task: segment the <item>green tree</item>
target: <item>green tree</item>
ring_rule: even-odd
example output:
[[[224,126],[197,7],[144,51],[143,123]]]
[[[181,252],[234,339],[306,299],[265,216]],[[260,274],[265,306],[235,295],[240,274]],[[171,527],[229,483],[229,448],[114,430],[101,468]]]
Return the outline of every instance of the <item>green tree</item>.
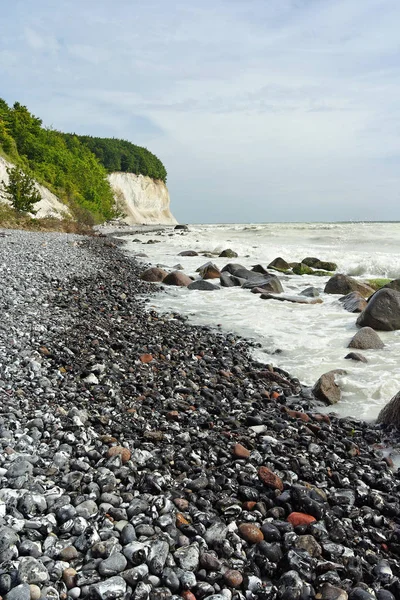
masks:
[[[24,213],[29,212],[35,214],[38,212],[33,209],[35,204],[41,200],[40,194],[36,188],[34,180],[19,167],[8,167],[7,172],[9,176],[9,182],[7,185],[3,180],[2,185],[3,191],[12,203],[13,208],[19,212]]]

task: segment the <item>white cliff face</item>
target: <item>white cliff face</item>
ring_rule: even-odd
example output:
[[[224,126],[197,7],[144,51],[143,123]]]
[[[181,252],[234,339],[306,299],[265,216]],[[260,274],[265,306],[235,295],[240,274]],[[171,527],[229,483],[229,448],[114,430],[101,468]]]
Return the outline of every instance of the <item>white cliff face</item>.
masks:
[[[176,224],[177,222],[170,211],[170,199],[168,190],[166,184],[159,180],[154,180],[149,177],[141,175],[136,175],[132,173],[115,172],[107,176],[112,187],[118,208],[126,215],[124,221],[130,225],[137,224]]]
[[[61,218],[72,217],[67,207],[63,204],[60,201],[50,190],[36,182],[36,187],[41,196],[41,200],[35,205],[35,209],[37,212],[35,216],[38,218],[49,217]],[[9,177],[7,171],[7,167],[13,167],[13,165],[0,156],[0,183],[3,182],[7,185],[9,181]],[[4,195],[0,189],[0,201],[11,205],[11,203]]]

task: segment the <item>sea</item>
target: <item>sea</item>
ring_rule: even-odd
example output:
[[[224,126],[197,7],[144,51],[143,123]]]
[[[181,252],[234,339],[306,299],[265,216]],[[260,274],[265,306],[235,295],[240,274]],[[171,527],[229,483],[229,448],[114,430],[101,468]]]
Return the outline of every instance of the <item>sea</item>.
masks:
[[[385,345],[383,349],[361,351],[369,362],[365,363],[345,359],[348,344],[357,330],[356,323],[357,315],[345,311],[337,296],[323,293],[328,277],[279,275],[285,292],[295,295],[311,285],[319,289],[323,304],[304,305],[268,300],[261,300],[259,296],[241,288],[222,288],[216,292],[192,291],[182,288],[164,286],[165,292],[151,297],[149,306],[163,313],[178,312],[187,316],[191,323],[215,327],[256,341],[260,346],[253,351],[257,360],[283,368],[307,386],[312,386],[322,374],[333,369],[343,369],[347,372],[336,380],[342,391],[342,401],[328,409],[342,416],[352,416],[369,421],[375,419],[381,409],[400,389],[400,331],[378,333]],[[282,257],[288,262],[299,262],[307,256],[337,263],[339,272],[365,280],[373,278],[400,278],[400,222],[351,222],[347,223],[287,223],[190,225],[188,232],[181,233],[171,228],[156,232],[136,233],[125,238],[127,252],[132,254],[145,253],[149,258],[139,258],[145,262],[171,269],[180,264],[186,274],[198,277],[195,269],[210,260],[221,268],[229,262],[239,263],[249,268],[258,263],[266,267],[275,257]],[[187,257],[178,255],[185,250],[219,253],[228,248],[236,251],[239,257],[232,259],[215,257],[210,259],[203,256]]]

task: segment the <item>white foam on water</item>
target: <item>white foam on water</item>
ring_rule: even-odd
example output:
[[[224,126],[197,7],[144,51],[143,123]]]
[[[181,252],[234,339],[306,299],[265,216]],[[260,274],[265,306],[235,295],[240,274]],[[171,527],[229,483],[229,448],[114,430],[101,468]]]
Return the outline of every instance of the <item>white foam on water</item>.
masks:
[[[362,351],[369,363],[360,363],[344,359],[350,339],[357,332],[356,321],[357,315],[346,312],[338,300],[339,296],[323,294],[326,277],[280,275],[285,292],[295,294],[312,285],[320,290],[323,304],[303,305],[261,299],[250,291],[237,288],[225,288],[216,292],[191,291],[180,288],[166,288],[166,292],[151,299],[151,305],[158,311],[177,311],[190,317],[192,323],[217,326],[257,340],[262,346],[254,352],[258,360],[272,363],[287,370],[305,384],[312,386],[322,373],[335,368],[345,369],[347,373],[338,380],[343,393],[341,402],[332,408],[336,413],[374,420],[382,407],[400,388],[400,331],[378,333],[385,344],[384,350]],[[189,233],[157,236],[153,234],[136,235],[145,245],[127,242],[127,251],[146,252],[151,263],[164,265],[169,268],[181,262],[186,273],[196,276],[196,269],[210,259],[201,256],[193,257],[177,256],[182,250],[218,251],[230,248],[240,254],[236,259],[216,258],[211,260],[221,268],[229,262],[237,262],[249,267],[259,262],[265,266],[278,255],[290,262],[313,256],[338,263],[338,272],[369,278],[383,277],[400,278],[400,255],[398,248],[400,223],[356,223],[314,224],[225,225],[191,226]],[[161,243],[146,245],[149,238],[158,239]]]

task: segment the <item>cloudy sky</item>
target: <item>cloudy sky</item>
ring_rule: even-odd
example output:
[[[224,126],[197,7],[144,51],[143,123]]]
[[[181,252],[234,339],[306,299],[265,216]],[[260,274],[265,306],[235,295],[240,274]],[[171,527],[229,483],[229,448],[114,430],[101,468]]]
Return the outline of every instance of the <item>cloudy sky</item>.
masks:
[[[400,220],[400,1],[394,0],[145,0],[67,0],[12,0],[0,17],[0,96],[10,103],[19,100],[43,120],[44,124],[66,131],[128,139],[155,152],[167,166],[173,211],[180,222],[239,222],[362,220]]]

